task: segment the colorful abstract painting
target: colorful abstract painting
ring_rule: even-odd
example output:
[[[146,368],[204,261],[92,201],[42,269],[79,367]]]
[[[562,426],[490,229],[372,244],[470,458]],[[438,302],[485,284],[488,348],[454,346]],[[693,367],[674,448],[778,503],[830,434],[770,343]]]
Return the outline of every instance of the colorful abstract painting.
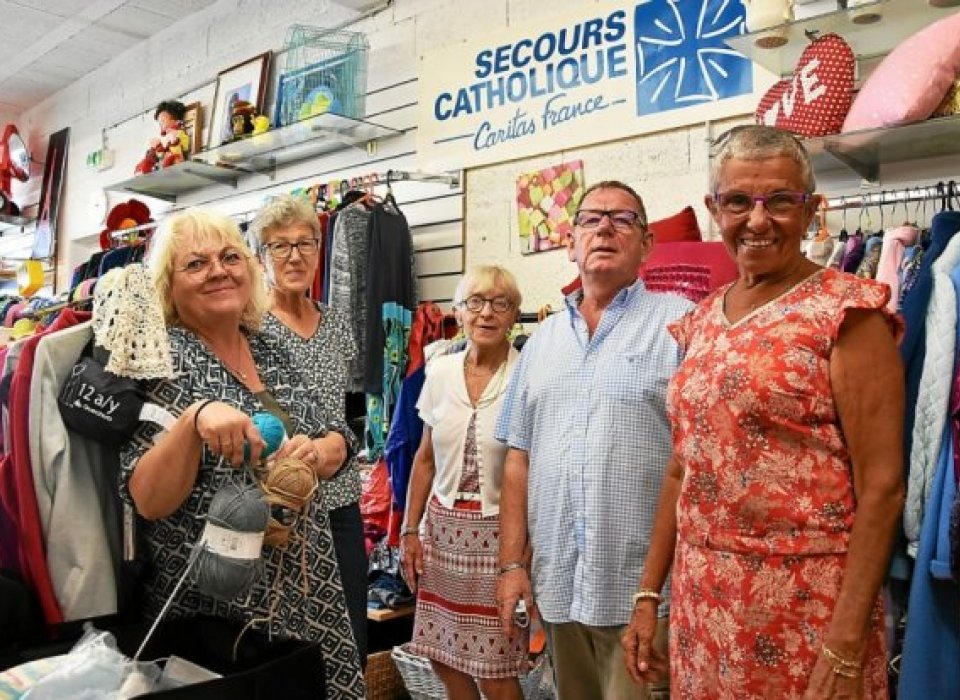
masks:
[[[530,254],[563,247],[572,233],[574,214],[584,191],[583,161],[576,160],[536,172],[521,174],[517,182],[517,196],[521,250],[522,254]]]

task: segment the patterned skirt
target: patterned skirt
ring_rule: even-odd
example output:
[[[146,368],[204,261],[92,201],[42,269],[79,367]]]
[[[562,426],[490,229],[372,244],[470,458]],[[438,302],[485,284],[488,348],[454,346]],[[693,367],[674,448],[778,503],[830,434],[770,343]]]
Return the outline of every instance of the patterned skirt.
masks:
[[[512,643],[502,632],[495,602],[498,565],[499,517],[485,517],[470,503],[464,508],[447,509],[432,497],[428,506],[426,533],[423,544],[424,572],[420,579],[411,652],[444,664],[476,678],[502,678],[518,676],[526,667],[528,641],[526,633]]]

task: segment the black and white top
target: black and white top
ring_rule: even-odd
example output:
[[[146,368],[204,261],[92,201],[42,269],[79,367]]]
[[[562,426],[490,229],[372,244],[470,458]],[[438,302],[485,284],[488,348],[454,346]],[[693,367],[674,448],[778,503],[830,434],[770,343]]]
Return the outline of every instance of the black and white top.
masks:
[[[225,603],[200,593],[190,586],[179,592],[168,614],[173,618],[201,614],[221,617],[245,623],[255,620],[253,627],[280,637],[319,642],[323,648],[326,684],[330,698],[364,698],[364,686],[356,647],[347,615],[326,507],[319,490],[296,528],[298,533],[283,550],[267,546],[263,547],[264,575],[248,594]],[[193,546],[199,540],[212,497],[226,483],[251,480],[245,470],[239,470],[204,450],[195,485],[181,507],[168,517],[155,521],[138,520],[138,529],[149,565],[142,578],[144,614],[155,619],[184,571]],[[144,382],[149,399],[178,415],[198,399],[216,398],[251,414],[265,409],[255,395],[236,379],[197,337],[182,328],[171,328],[169,333],[175,378]],[[317,438],[332,430],[343,433],[353,454],[357,441],[346,425],[323,414],[311,393],[302,388],[291,356],[268,341],[263,333],[252,333],[247,337],[264,388],[270,391],[290,417],[297,431]],[[121,448],[121,495],[132,504],[127,485],[138,460],[152,445],[159,426],[144,422],[129,442]]]
[[[357,353],[356,345],[347,320],[340,310],[330,308],[321,303],[316,303],[321,316],[316,332],[305,340],[271,313],[265,314],[261,328],[265,340],[290,354],[314,396],[318,408],[331,419],[345,424],[345,395],[348,373]],[[361,481],[355,458],[351,457],[346,464],[332,479],[322,482],[325,503],[329,511],[357,503],[361,496]]]

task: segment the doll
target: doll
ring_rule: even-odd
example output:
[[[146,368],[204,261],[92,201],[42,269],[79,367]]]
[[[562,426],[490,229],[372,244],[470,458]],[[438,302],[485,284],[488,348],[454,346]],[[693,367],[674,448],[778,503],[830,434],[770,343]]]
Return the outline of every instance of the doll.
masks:
[[[189,137],[183,127],[183,120],[185,116],[186,109],[184,105],[177,101],[164,101],[157,106],[154,117],[160,126],[160,137],[151,139],[149,148],[145,156],[136,166],[135,173],[140,174],[148,173],[158,169],[168,167],[184,160],[184,154],[189,151]]]

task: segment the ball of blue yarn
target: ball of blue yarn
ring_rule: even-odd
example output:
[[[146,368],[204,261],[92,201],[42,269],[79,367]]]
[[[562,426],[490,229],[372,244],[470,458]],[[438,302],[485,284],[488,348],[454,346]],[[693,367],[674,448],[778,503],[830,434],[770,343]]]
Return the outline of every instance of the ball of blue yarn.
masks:
[[[268,412],[259,412],[253,415],[251,419],[258,430],[262,438],[266,444],[261,454],[261,458],[266,458],[278,450],[286,436],[284,425],[277,416]],[[249,461],[250,455],[249,444],[245,442],[244,449],[244,459]]]

